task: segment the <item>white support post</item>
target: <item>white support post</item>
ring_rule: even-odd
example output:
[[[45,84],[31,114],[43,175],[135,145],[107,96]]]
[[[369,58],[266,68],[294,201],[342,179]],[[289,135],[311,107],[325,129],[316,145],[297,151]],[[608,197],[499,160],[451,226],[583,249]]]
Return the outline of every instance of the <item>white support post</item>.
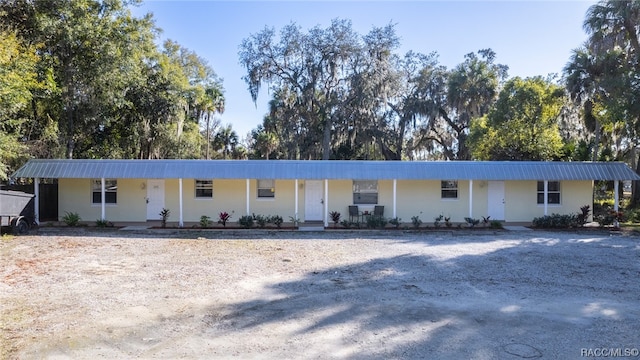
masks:
[[[40,199],[39,190],[40,178],[35,178],[34,181],[34,196],[35,194],[34,203],[34,220],[38,225],[40,224],[39,215],[39,197]]]
[[[544,214],[545,216],[548,215],[548,180],[544,180]]]
[[[105,178],[101,178],[101,219],[102,221],[106,220],[105,201]]]
[[[619,227],[618,217],[617,214],[619,210],[619,181],[615,180],[614,183],[614,210],[616,214],[614,222],[614,227]]]
[[[294,186],[294,203],[295,201],[294,208],[294,219],[298,219],[298,204],[299,200],[298,196],[299,196],[298,192],[299,184],[298,179],[295,179]]]
[[[470,179],[469,182],[469,218],[473,219],[473,180]]]
[[[393,179],[393,218],[397,218],[397,179]]]
[[[246,179],[246,214],[247,216],[250,215],[250,179]]]
[[[184,225],[183,216],[183,179],[179,177],[179,226],[181,229]]]
[[[328,227],[328,179],[325,179],[324,182],[325,187],[324,196],[324,226],[327,227]]]

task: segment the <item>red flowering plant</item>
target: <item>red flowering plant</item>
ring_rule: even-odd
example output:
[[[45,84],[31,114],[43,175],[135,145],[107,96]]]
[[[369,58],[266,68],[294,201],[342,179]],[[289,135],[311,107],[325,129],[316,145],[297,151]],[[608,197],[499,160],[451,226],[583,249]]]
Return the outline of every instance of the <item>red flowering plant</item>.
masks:
[[[227,221],[231,218],[231,215],[228,213],[226,212],[222,212],[219,214],[219,218],[218,223],[223,225],[223,227],[227,227],[226,226]]]

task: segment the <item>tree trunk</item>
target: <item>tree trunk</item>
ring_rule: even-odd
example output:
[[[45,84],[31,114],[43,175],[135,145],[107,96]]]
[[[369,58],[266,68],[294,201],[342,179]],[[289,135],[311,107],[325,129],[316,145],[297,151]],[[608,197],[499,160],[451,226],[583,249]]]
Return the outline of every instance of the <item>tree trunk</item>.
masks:
[[[640,181],[632,181],[632,191],[631,206],[636,206],[640,204]],[[635,170],[637,174],[640,174],[640,151],[636,160],[636,168]]]
[[[601,137],[601,127],[599,122],[596,118],[595,123],[595,135],[593,152],[592,157],[592,161],[595,162],[598,160],[598,156],[599,148]]]
[[[325,121],[323,135],[323,151],[322,160],[329,160],[331,152],[331,126],[332,124],[331,117],[326,116]]]

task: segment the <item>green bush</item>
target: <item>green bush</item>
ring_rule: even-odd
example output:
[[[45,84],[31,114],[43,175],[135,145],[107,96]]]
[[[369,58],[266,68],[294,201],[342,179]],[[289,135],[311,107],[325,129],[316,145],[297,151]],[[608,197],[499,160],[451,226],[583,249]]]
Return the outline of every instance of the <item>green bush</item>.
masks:
[[[412,220],[412,224],[415,229],[419,228],[422,223],[422,220],[418,217],[420,216],[414,216],[410,219]]]
[[[481,222],[479,221],[481,220],[468,217],[466,217],[464,218],[470,228],[473,228]]]
[[[441,226],[440,222],[443,220],[444,216],[442,214],[434,218],[434,222],[433,224],[435,228],[439,228]]]
[[[338,223],[340,223],[341,213],[337,211],[331,211],[329,214],[334,224],[334,228],[336,228]]]
[[[283,224],[283,219],[280,215],[269,216],[268,221],[269,223],[273,223],[277,228],[281,228],[282,222]]]
[[[81,218],[78,213],[74,212],[66,212],[62,219],[63,222],[68,226],[73,227],[77,226]]]
[[[366,221],[367,227],[372,229],[377,228],[383,228],[385,227],[387,223],[387,219],[381,216],[369,216]]]
[[[497,220],[494,220],[490,222],[490,228],[495,229],[502,229],[503,227],[503,223]]]
[[[161,212],[159,214],[161,217],[161,224],[162,228],[165,228],[167,223],[167,221],[170,215],[170,210],[165,208],[163,208]]]
[[[96,227],[103,228],[109,226],[109,221],[108,221],[105,219],[97,219],[96,222]]]
[[[396,217],[391,219],[390,218],[389,222],[392,226],[393,225],[397,230],[401,224],[401,218]]]
[[[575,214],[558,214],[554,213],[552,214],[534,218],[532,222],[534,227],[543,228],[568,228],[581,226],[578,220],[578,216]]]
[[[253,214],[253,218],[257,225],[261,228],[265,228],[267,223],[268,223],[268,218],[262,215],[257,215]]]
[[[247,228],[252,228],[254,224],[254,217],[250,215],[244,215],[238,219],[238,224],[243,227],[249,229]]]
[[[210,227],[212,224],[211,218],[209,216],[203,215],[202,215],[199,223],[200,227],[205,228]]]

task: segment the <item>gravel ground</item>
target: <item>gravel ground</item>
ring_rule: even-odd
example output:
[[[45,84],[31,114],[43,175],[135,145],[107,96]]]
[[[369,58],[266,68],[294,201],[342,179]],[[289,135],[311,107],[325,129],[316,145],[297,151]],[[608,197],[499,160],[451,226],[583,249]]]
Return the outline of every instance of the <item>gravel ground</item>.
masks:
[[[259,231],[251,232],[202,231],[134,233],[119,231],[57,231],[41,229],[39,234],[21,237],[3,237],[0,243],[0,358],[19,359],[227,358],[382,359],[515,359],[524,358],[571,359],[620,351],[633,355],[640,344],[640,237],[602,232],[558,233],[531,231],[408,233],[398,231],[378,232],[361,231],[312,233]]]

